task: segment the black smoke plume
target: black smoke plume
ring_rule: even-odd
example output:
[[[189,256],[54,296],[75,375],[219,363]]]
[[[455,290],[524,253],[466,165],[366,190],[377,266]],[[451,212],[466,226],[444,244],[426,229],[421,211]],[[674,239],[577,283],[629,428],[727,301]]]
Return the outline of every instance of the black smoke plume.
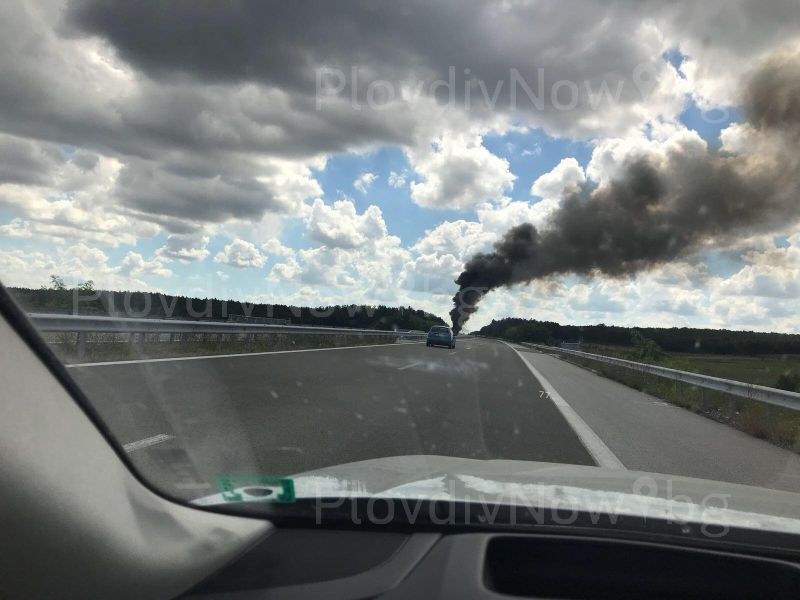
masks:
[[[528,222],[512,228],[495,244],[493,252],[476,254],[468,261],[456,282],[459,286],[450,315],[456,332],[462,328],[486,293],[494,289],[565,273],[618,276],[633,274],[697,251],[702,245],[729,243],[739,237],[770,230],[800,217],[800,164],[800,55],[778,53],[748,77],[741,96],[750,129],[748,133],[749,148],[735,155],[711,151],[676,149],[659,158],[643,156],[630,159],[621,169],[621,175],[606,185],[593,189],[588,186],[564,198],[545,228],[538,230]]]

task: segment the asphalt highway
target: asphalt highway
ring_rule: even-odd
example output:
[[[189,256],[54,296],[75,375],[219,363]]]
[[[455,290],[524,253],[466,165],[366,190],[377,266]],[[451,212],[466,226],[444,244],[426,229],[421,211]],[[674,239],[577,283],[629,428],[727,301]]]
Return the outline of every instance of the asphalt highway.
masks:
[[[212,493],[209,483],[220,474],[249,473],[288,475],[359,460],[410,454],[429,454],[482,459],[512,459],[611,467],[690,476],[800,491],[800,461],[797,455],[548,356],[490,340],[460,337],[455,350],[406,343],[351,348],[73,366],[69,369],[115,437],[145,476],[174,495],[190,498]]]

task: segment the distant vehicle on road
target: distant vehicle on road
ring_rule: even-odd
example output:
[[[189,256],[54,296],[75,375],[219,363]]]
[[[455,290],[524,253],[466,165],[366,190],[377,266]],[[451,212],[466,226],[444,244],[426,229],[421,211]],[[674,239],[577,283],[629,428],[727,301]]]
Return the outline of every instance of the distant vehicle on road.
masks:
[[[433,326],[427,334],[427,340],[426,344],[428,347],[435,346],[446,346],[451,349],[455,348],[455,335],[450,327],[444,326]]]

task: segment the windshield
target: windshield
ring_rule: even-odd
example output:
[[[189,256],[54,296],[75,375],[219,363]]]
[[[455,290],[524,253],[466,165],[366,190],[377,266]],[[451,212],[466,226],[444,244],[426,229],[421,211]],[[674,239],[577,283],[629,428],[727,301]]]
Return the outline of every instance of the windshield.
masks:
[[[3,8],[0,111],[0,279],[85,395],[134,469],[158,491],[184,502],[220,507],[259,503],[278,515],[304,499],[403,498],[593,508],[621,513],[695,506],[690,519],[794,532],[800,487],[800,103],[800,12],[794,3],[670,3],[386,2],[191,2],[151,3],[52,0],[9,3]]]

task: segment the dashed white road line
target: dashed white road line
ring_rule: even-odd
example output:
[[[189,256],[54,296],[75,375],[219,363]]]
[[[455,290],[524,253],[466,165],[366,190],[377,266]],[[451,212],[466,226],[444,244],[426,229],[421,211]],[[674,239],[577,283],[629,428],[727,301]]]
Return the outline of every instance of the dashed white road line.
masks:
[[[161,433],[156,435],[123,445],[123,449],[128,453],[155,445],[161,443],[174,439],[174,436],[167,434]]]
[[[418,361],[413,363],[397,368],[399,369],[397,370],[403,370],[407,369],[423,364],[423,362],[422,361]]]
[[[403,343],[398,343],[367,345],[344,347],[312,348],[308,349],[288,350],[282,350],[261,352],[208,355],[194,356],[128,360],[87,363],[79,363],[63,365],[67,368],[76,368],[121,365],[164,362],[212,359],[225,358],[233,358],[306,352],[341,350],[363,348],[371,348],[391,346],[397,347],[416,344],[420,344],[423,342],[405,342]]]
[[[613,469],[625,469],[624,465],[619,459],[564,399],[543,375],[513,346],[503,341],[504,344],[514,351],[534,376],[541,384],[548,395],[562,415],[575,432],[581,442],[600,468],[601,467]]]

